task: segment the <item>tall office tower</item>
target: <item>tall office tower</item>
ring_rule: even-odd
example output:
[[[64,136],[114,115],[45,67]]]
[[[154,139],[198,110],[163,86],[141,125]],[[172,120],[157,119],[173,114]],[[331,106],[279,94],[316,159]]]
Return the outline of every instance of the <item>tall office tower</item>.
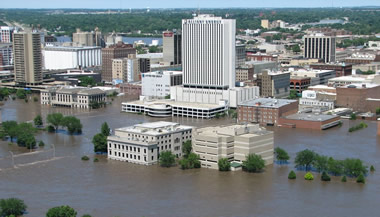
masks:
[[[243,44],[237,44],[236,47],[236,56],[235,60],[236,68],[238,68],[245,65],[246,57],[246,52],[245,45]]]
[[[102,51],[102,80],[108,82],[112,82],[112,59],[120,58],[124,58],[128,57],[129,54],[136,54],[136,50],[133,46],[129,44],[125,44],[121,42],[118,42],[117,44],[109,46],[108,48],[103,48]]]
[[[8,66],[13,65],[13,45],[10,43],[0,43],[0,53],[2,56],[2,65],[4,66]]]
[[[24,85],[34,85],[41,84],[43,80],[42,71],[42,59],[41,48],[40,33],[21,32],[23,33],[14,33],[13,36],[14,61],[14,65],[15,79],[16,83]]]
[[[95,41],[95,37],[94,33],[90,32],[83,32],[78,28],[76,33],[73,33],[73,46],[80,46],[78,47],[87,46],[93,46],[96,44]]]
[[[169,63],[169,65],[174,65],[181,64],[182,62],[181,58],[182,46],[182,38],[180,33],[178,32],[168,31],[164,31],[163,34],[163,58],[164,62]]]
[[[3,43],[12,43],[13,39],[12,38],[14,37],[12,36],[14,32],[17,32],[18,28],[16,27],[5,26],[1,26],[0,29],[0,42]]]
[[[335,37],[330,36],[326,36],[320,33],[319,33],[311,35],[305,36],[304,37],[304,57],[307,58],[311,58],[322,59],[325,63],[330,62],[335,62],[336,43],[335,38]]]
[[[148,58],[140,58],[138,59],[139,61],[139,69],[140,67],[139,71],[142,73],[149,72],[151,71],[150,63],[150,59]]]
[[[184,87],[216,89],[222,89],[235,88],[235,43],[236,21],[232,19],[224,19],[210,15],[199,15],[191,19],[186,19],[182,20],[182,46],[184,81]]]

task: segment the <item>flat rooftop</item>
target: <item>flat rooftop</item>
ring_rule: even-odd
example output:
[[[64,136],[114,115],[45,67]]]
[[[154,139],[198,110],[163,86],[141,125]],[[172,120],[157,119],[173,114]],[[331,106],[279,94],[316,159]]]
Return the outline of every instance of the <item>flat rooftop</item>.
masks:
[[[258,98],[253,100],[241,102],[239,105],[240,106],[245,106],[260,107],[275,108],[279,108],[283,106],[288,105],[292,103],[297,102],[297,100],[280,99],[264,98]]]
[[[306,113],[299,113],[295,114],[289,115],[285,117],[286,119],[299,120],[311,121],[318,122],[329,120],[335,118],[339,116],[333,115],[318,114]]]
[[[321,89],[325,89],[334,90],[337,88],[326,86],[328,85],[316,85],[312,86],[309,86],[309,90],[311,88]]]
[[[238,136],[250,138],[251,137],[264,135],[274,133],[271,131],[267,131],[265,128],[261,127],[257,124],[231,124],[233,125],[217,126],[208,127],[200,128],[196,129],[196,135],[210,136],[227,137],[234,136]]]
[[[182,130],[189,130],[193,128],[190,126],[181,125],[177,123],[173,122],[157,121],[159,122],[153,122],[138,124],[131,126],[119,128],[115,129],[115,131],[119,131],[135,133],[149,135],[159,135],[164,134],[171,133]],[[114,136],[117,136],[117,132],[115,133],[116,135]]]
[[[373,88],[379,86],[379,84],[367,83],[351,83],[353,84],[349,84],[338,88],[353,88],[360,89]]]

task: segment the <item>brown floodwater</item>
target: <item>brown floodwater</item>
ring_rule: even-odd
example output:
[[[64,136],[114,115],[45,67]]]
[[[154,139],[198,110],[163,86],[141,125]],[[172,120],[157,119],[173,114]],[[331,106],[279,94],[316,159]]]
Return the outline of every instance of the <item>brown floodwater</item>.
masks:
[[[8,101],[2,108],[2,120],[31,121],[38,113],[45,117],[48,113],[59,112],[80,118],[84,126],[82,136],[72,136],[62,133],[54,134],[42,132],[37,135],[38,140],[43,140],[46,145],[40,154],[30,154],[18,155],[29,151],[4,141],[0,142],[0,198],[17,197],[24,200],[28,207],[28,217],[43,217],[49,208],[62,205],[69,205],[77,210],[79,216],[88,213],[94,217],[191,216],[362,216],[380,216],[380,137],[376,135],[376,122],[368,122],[369,128],[352,133],[347,132],[350,125],[356,123],[345,120],[343,126],[322,131],[280,128],[268,128],[275,131],[275,146],[281,147],[288,151],[292,158],[290,165],[278,165],[268,166],[263,173],[251,174],[240,171],[236,172],[221,172],[207,169],[181,170],[177,167],[169,168],[162,168],[158,166],[145,166],[116,161],[108,161],[105,156],[100,156],[100,161],[96,163],[92,162],[94,155],[91,140],[94,134],[98,133],[103,122],[107,121],[111,128],[133,125],[138,123],[162,120],[134,114],[120,113],[122,98],[118,98],[107,108],[92,111],[42,106],[38,102]],[[297,171],[298,179],[293,181],[287,179],[288,172],[294,168],[293,161],[296,152],[308,148],[319,153],[341,159],[348,157],[360,158],[368,165],[374,165],[379,171],[368,175],[365,185],[357,184],[351,179],[346,183],[340,183],[340,177],[334,177],[330,183],[322,183],[317,173],[314,181],[303,181],[304,172]],[[167,118],[167,120],[195,126],[220,125],[234,122],[229,119],[206,120],[185,118]],[[16,168],[11,168],[10,151],[17,155],[15,159]],[[51,144],[55,144],[57,156],[53,159]],[[91,157],[91,161],[83,161],[79,158],[85,154]]]

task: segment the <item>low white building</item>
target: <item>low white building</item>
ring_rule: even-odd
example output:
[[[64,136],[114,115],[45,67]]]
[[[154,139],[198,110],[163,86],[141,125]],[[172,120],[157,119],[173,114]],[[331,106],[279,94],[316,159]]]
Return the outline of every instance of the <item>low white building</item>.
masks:
[[[42,49],[43,63],[44,69],[49,70],[69,69],[81,67],[85,67],[98,66],[102,64],[101,59],[102,61],[101,47],[67,47],[49,46]]]
[[[158,162],[160,152],[165,151],[171,151],[177,158],[182,156],[182,144],[188,140],[192,140],[192,127],[181,125],[177,123],[160,121],[159,122],[155,122],[139,124],[133,126],[115,129],[115,135],[109,136],[107,139],[108,159],[116,160],[145,165],[151,165]]]
[[[40,91],[40,98],[41,104],[46,105],[59,106],[75,108],[82,108],[89,109],[92,102],[102,103],[106,103],[106,93],[100,89],[94,88],[72,87],[61,87],[59,88],[54,87],[46,89]]]
[[[371,83],[380,84],[380,75],[373,74],[371,75],[357,75],[343,76],[335,78],[329,79],[328,81],[328,85],[331,86],[337,87],[338,86],[343,86],[351,84],[356,84]]]
[[[182,80],[183,72],[179,71],[158,71],[154,72],[144,73],[141,74],[142,78],[142,95],[145,96],[156,98],[163,98],[170,95],[170,87],[182,84]]]
[[[302,93],[302,98],[299,99],[299,110],[301,111],[305,111],[309,110],[312,111],[314,107],[315,108],[324,108],[328,110],[334,109],[335,108],[335,104],[334,100],[324,99],[325,100],[318,99],[317,95],[318,97],[319,92],[310,90],[304,90]],[[326,93],[325,91],[324,95],[327,94],[335,95],[337,94],[331,93]]]
[[[175,86],[171,88],[170,94],[170,98],[178,102],[196,103],[201,104],[219,104],[220,101],[226,101],[229,107],[236,108],[238,104],[244,101],[251,100],[255,98],[255,97],[259,97],[259,87],[255,86],[249,87],[239,87],[231,88],[226,90],[216,89],[189,88],[182,86]]]
[[[192,103],[186,102],[179,102],[171,100],[163,100],[165,99],[157,100],[151,100],[147,98],[141,97],[141,99],[137,101],[125,102],[122,103],[122,112],[138,113],[147,115],[153,117],[164,117],[179,116],[195,118],[208,119],[212,118],[220,114],[224,113],[228,110],[228,106],[225,101],[220,101],[219,104]]]

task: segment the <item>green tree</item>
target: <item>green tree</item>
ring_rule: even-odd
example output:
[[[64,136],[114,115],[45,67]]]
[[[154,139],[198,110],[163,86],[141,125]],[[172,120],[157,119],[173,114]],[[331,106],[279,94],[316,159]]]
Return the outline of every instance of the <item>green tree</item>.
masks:
[[[350,116],[350,120],[356,120],[357,118],[356,114],[354,113],[353,112]]]
[[[297,168],[298,167],[304,167],[306,171],[310,170],[312,168],[310,168],[312,164],[315,159],[316,154],[314,153],[316,152],[307,149],[302,151],[301,151],[296,154],[295,163]]]
[[[331,179],[329,175],[328,175],[324,170],[321,176],[321,180],[324,181],[330,181]]]
[[[380,108],[376,108],[376,114],[379,115],[380,113]]]
[[[370,168],[370,172],[373,172],[371,173],[375,172],[375,169],[373,165],[371,165]]]
[[[2,126],[4,131],[6,135],[10,137],[12,143],[13,139],[13,138],[17,137],[18,131],[19,133],[18,127],[18,123],[15,121],[6,121],[2,123]]]
[[[297,91],[295,90],[290,90],[289,100],[290,99],[297,99],[298,98],[297,95]]]
[[[25,201],[15,198],[10,198],[8,199],[1,199],[0,202],[0,215],[1,217],[5,217],[13,215],[16,216],[20,216],[24,214],[27,208],[27,207],[24,202]]]
[[[343,176],[341,180],[341,182],[347,182],[347,180],[346,176]]]
[[[192,150],[192,142],[191,140],[187,140],[187,141],[183,143],[182,148],[183,153],[185,158],[187,158],[188,157]]]
[[[229,162],[227,158],[222,158],[218,160],[218,163],[219,171],[230,171],[231,167],[231,163]]]
[[[82,76],[84,77],[79,77],[79,86],[87,87],[89,86],[91,87],[96,86],[96,82],[94,78],[89,76]]]
[[[316,154],[315,157],[315,159],[312,164],[315,169],[319,172],[323,172],[328,170],[328,159],[330,159],[326,156]]]
[[[328,160],[328,171],[336,176],[340,175],[344,173],[344,166],[342,161],[333,159],[331,156]]]
[[[42,115],[37,115],[34,119],[34,125],[37,126],[42,126],[43,124],[43,120],[41,116]]]
[[[170,151],[164,151],[160,153],[159,158],[159,162],[162,167],[171,167],[175,162],[175,155]]]
[[[298,44],[292,47],[292,51],[295,53],[299,53],[301,50],[299,45]]]
[[[87,214],[86,214],[81,217],[93,217],[91,215]]]
[[[358,177],[360,174],[364,174],[365,176],[368,172],[368,167],[364,165],[362,161],[359,159],[354,159],[348,158],[343,161],[344,169],[344,174],[348,176]]]
[[[41,147],[45,146],[45,143],[41,140],[40,142],[39,140],[38,146]]]
[[[149,46],[148,50],[150,54],[151,53],[159,53],[160,51],[159,47],[157,46]]]
[[[288,176],[288,179],[296,179],[296,174],[292,169]]]
[[[17,138],[17,143],[19,146],[26,147],[29,149],[32,149],[36,147],[36,140],[33,134],[29,132],[20,132]]]
[[[101,133],[105,136],[110,136],[110,132],[111,130],[108,125],[107,122],[104,122],[101,127]]]
[[[20,99],[25,99],[26,97],[26,91],[23,89],[18,89],[16,93],[17,98]]]
[[[93,137],[92,142],[94,145],[94,152],[103,152],[103,153],[107,152],[107,137],[101,133],[98,133]]]
[[[313,173],[307,172],[304,177],[306,181],[307,180],[313,180],[314,178],[312,174]]]
[[[53,114],[48,114],[47,117],[47,122],[54,126],[56,131],[57,131],[59,126],[62,125],[63,120],[64,116],[60,113],[51,113]]]
[[[244,162],[243,160],[242,166],[243,170],[249,172],[261,172],[265,166],[265,162],[260,155],[252,154],[250,154],[246,156],[246,160]]]
[[[280,161],[288,161],[290,158],[287,152],[283,149],[279,147],[276,147],[274,151],[275,151],[276,157],[277,160]]]
[[[362,183],[365,184],[365,178],[363,174],[361,173],[357,178],[356,182],[358,183]]]
[[[199,155],[198,155],[194,153],[190,153],[185,159],[185,157],[180,160],[179,163],[181,169],[189,169],[200,168],[201,166]]]
[[[76,217],[77,213],[74,209],[69,206],[59,206],[61,207],[56,207],[49,209],[46,215],[46,217]]]
[[[73,116],[67,116],[63,118],[61,122],[61,125],[67,127],[68,132],[71,134],[78,133],[82,133],[82,127],[83,127],[79,119]]]

